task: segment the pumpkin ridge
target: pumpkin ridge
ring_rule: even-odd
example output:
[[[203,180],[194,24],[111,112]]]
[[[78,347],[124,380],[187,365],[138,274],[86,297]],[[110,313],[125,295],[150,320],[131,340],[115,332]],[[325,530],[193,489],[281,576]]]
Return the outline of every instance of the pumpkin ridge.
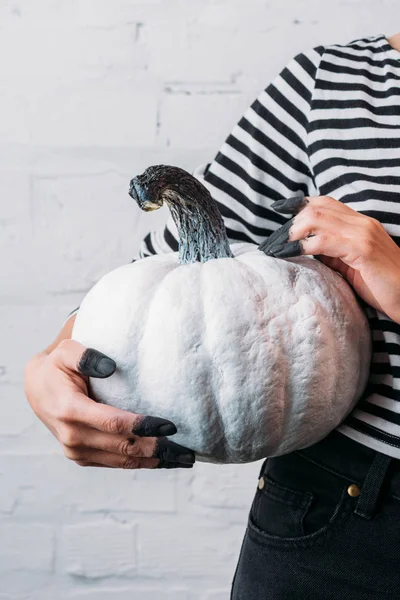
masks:
[[[258,323],[265,321],[265,297],[262,293],[256,289],[259,284],[262,288],[265,283],[260,272],[251,264],[248,263],[249,255],[255,252],[259,253],[256,245],[254,248],[235,257],[237,266],[248,278],[250,282],[249,288],[249,292],[252,296],[252,309],[255,310],[257,317],[254,321]],[[247,423],[247,437],[251,437],[251,442],[247,442],[246,455],[254,455],[259,453],[262,448],[253,441],[257,439],[257,430],[262,420],[253,422],[250,418]],[[255,337],[250,341],[246,347],[247,353],[250,354],[253,347],[259,345],[259,351],[261,351],[260,338]],[[258,412],[262,411],[262,407],[256,397],[251,401],[252,405],[252,410]],[[262,342],[264,343],[265,339],[262,334],[264,333],[261,328],[258,335],[262,337]],[[267,354],[262,343],[262,353]],[[264,383],[263,391],[264,397],[266,392]],[[244,452],[244,444],[242,441],[242,447]],[[242,418],[245,420],[246,416]]]
[[[210,385],[212,393],[208,407],[207,414],[212,416],[213,421],[210,420],[211,429],[217,425],[216,430],[220,432],[224,432],[224,422],[220,407],[220,392],[221,386],[215,384],[215,373],[219,381],[223,378],[220,371],[215,363],[215,357],[212,356],[210,351],[204,342],[207,340],[207,326],[208,320],[206,317],[203,291],[204,287],[203,283],[205,266],[200,269],[199,286],[199,297],[201,298],[202,308],[201,313],[204,325],[204,334],[202,348],[207,353],[208,363],[214,374],[210,378]],[[221,434],[214,447],[214,462],[223,462],[223,458],[228,455],[228,445],[226,437]],[[218,446],[218,451],[215,450]]]
[[[164,274],[162,269],[160,269],[161,275],[154,286],[152,294],[148,296],[144,311],[140,315],[140,319],[142,323],[142,326],[140,330],[140,337],[137,343],[137,353],[136,351],[137,362],[136,369],[139,374],[141,370],[142,357],[143,353],[142,347],[144,338],[145,340],[148,333],[146,335],[146,328],[151,327],[150,317],[148,316],[155,312],[154,305],[157,300],[159,295],[163,295],[164,293],[163,287],[167,279],[175,272],[177,265],[174,265],[173,268],[168,268]],[[143,387],[142,378],[138,377],[137,380],[137,388],[142,404],[143,402],[143,396],[146,397],[145,392],[143,395]],[[156,416],[163,416],[162,413]]]
[[[283,438],[287,427],[287,406],[284,400],[287,395],[287,378],[283,378],[285,381],[284,387],[280,391],[280,398],[274,399],[274,404],[276,411],[274,417],[275,422],[279,425],[279,428],[268,427],[268,434],[270,437],[268,446],[272,449],[279,447],[279,439]],[[250,263],[251,254],[254,254],[263,261],[274,261],[278,267],[277,259],[271,257],[267,257],[256,248],[238,256],[238,261],[245,271],[253,278],[257,278],[261,284],[265,283],[263,268],[261,271],[254,263]],[[276,328],[279,332],[278,339],[283,338],[282,332],[285,328],[282,327],[282,318],[286,323],[286,316],[279,313],[262,317],[267,320],[267,325],[263,336],[263,340],[267,339],[272,328]],[[265,457],[265,444],[261,447],[253,448],[253,455],[257,455],[258,458]],[[287,352],[280,351],[280,371],[285,363],[285,369],[288,363],[286,359]],[[265,298],[268,303],[268,295],[263,296],[261,292],[259,296],[263,301],[263,305],[265,305]],[[263,395],[269,396],[270,392],[267,387]],[[253,427],[257,427],[257,421],[252,423]],[[262,407],[258,406],[257,412],[262,410]],[[257,440],[257,430],[253,435]],[[290,368],[286,369],[290,374]]]

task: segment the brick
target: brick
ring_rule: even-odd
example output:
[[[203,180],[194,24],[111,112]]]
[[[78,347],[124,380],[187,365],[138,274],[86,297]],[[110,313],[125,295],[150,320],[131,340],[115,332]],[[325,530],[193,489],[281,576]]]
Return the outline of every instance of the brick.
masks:
[[[61,20],[50,24],[44,22],[33,27],[29,25],[17,28],[6,28],[0,40],[0,77],[2,81],[12,80],[12,90],[20,92],[26,103],[26,117],[32,116],[39,93],[55,96],[56,91],[59,104],[68,107],[75,96],[68,87],[72,85],[81,92],[99,91],[103,94],[117,87],[123,98],[128,88],[137,93],[131,82],[132,78],[145,75],[151,84],[154,75],[141,71],[147,71],[148,63],[147,46],[140,40],[139,33],[143,24],[138,20],[117,29],[87,29],[64,25]],[[94,113],[102,106],[100,97],[96,100]],[[11,50],[13,54],[13,61],[7,60]],[[31,51],[28,57],[25,50],[28,45]],[[74,44],[69,43],[73,35]],[[44,130],[49,128],[43,123]],[[30,83],[28,94],[26,87]]]
[[[88,291],[105,273],[132,259],[133,253],[123,259],[120,252],[121,240],[133,240],[138,223],[145,219],[145,215],[128,196],[128,188],[131,175],[122,176],[115,173],[105,173],[94,177],[76,176],[52,178],[36,178],[33,185],[33,220],[35,251],[40,267],[37,274],[41,287],[51,291],[65,292],[72,288]],[[49,260],[48,247],[52,248],[56,261]]]
[[[28,174],[22,170],[8,170],[0,169],[0,185],[2,189],[2,197],[0,201],[1,210],[0,215],[0,225],[10,227],[11,225],[14,233],[16,233],[18,225],[21,225],[21,220],[25,220],[29,219],[30,203],[30,178]],[[8,201],[12,196],[13,202]],[[1,237],[3,240],[4,233]]]
[[[0,137],[2,145],[13,144],[28,144],[30,141],[29,124],[29,120],[27,112],[27,99],[17,90],[3,84],[2,87],[2,99],[1,101],[3,114],[7,114],[7,118],[0,119]]]
[[[182,24],[183,17],[178,15],[175,19],[171,19],[165,14],[153,19],[143,32],[143,36],[146,42],[153,72],[163,81],[196,82],[203,84],[205,92],[209,86],[221,90],[226,84],[233,84],[237,90],[248,91],[247,77],[249,73],[257,75],[261,81],[261,85],[267,81],[269,70],[276,73],[279,65],[284,66],[284,59],[277,54],[275,60],[265,60],[249,61],[249,55],[255,56],[256,51],[261,50],[262,55],[271,44],[270,38],[276,30],[277,39],[282,33],[265,10],[252,10],[248,3],[239,10],[237,6],[233,12],[227,11],[226,4],[210,3],[205,3],[205,9],[196,13],[189,9],[184,27]],[[293,50],[286,41],[281,46],[287,49],[290,57]],[[204,50],[204,33],[207,29],[207,51]],[[287,11],[282,11],[282,19],[287,23]],[[228,47],[230,52],[221,52],[221,47]],[[237,19],[241,12],[242,23]],[[219,16],[214,18],[218,10]],[[245,24],[248,19],[249,27]],[[174,43],[170,44],[173,36]]]
[[[244,532],[242,527],[234,525],[225,526],[220,524],[217,520],[213,521],[210,517],[198,518],[194,521],[182,516],[178,519],[166,519],[155,522],[139,522],[138,527],[139,559],[139,573],[147,577],[164,575],[189,578],[194,577],[204,577],[205,573],[217,573],[221,581],[225,578],[229,578],[233,573]]]
[[[128,588],[124,587],[123,589],[113,588],[109,588],[101,590],[94,590],[82,592],[78,591],[63,597],[62,600],[132,600],[132,598],[140,598],[140,600],[156,600],[159,598],[163,600],[192,600],[188,591],[176,589],[175,587],[167,590],[162,587],[158,587],[144,588],[137,584],[133,584]]]
[[[128,472],[121,470],[110,471],[106,469],[97,473],[93,472],[88,476],[79,471],[74,478],[81,480],[79,492],[75,494],[76,500],[80,510],[84,512],[94,512],[106,509],[118,512],[122,511],[152,513],[175,513],[177,508],[176,487],[176,473],[161,473],[150,470],[144,470],[133,472]],[[91,496],[90,490],[97,492],[98,498]]]
[[[166,515],[175,513],[177,504],[175,479],[176,475],[170,472],[140,471],[129,471],[101,468],[89,469],[80,467],[64,457],[57,443],[54,439],[54,453],[49,455],[37,454],[41,441],[35,441],[33,445],[36,455],[26,455],[27,442],[21,438],[19,447],[10,448],[14,454],[0,455],[0,485],[5,494],[0,495],[0,510],[10,510],[16,504],[14,514],[21,518],[27,518],[32,514],[42,519],[55,520],[62,514],[67,518],[71,511],[81,515],[83,519],[87,519],[89,514],[113,512],[113,514],[130,513],[131,515],[150,514]],[[46,433],[45,427],[41,425],[40,430]],[[20,455],[16,454],[19,448]]]
[[[110,519],[104,519],[96,522],[74,525],[63,526],[63,541],[65,570],[70,575],[84,577],[88,579],[93,579],[112,576],[133,575],[135,571],[136,557],[134,531],[132,525],[122,525]]]
[[[20,571],[15,570],[11,570],[6,572],[1,572],[1,592],[3,596],[0,595],[0,600],[50,600],[59,599],[59,591],[62,584],[51,585],[56,579],[55,573],[49,572],[44,572],[29,570]]]
[[[11,478],[1,471],[1,465],[0,468],[0,487],[1,491],[0,498],[0,513],[11,513],[16,505],[18,498],[18,487],[16,482]]]
[[[31,262],[31,253],[33,248],[32,239],[32,228],[30,218],[30,198],[31,182],[29,174],[22,169],[8,169],[0,167],[0,187],[2,191],[2,196],[0,200],[0,270],[1,274],[0,291],[0,298],[4,302],[7,295],[13,295],[16,289],[20,289],[23,296],[27,295],[26,278]],[[0,383],[4,377],[0,365]],[[0,131],[3,124],[8,119],[1,119],[0,124]]]
[[[192,94],[165,94],[161,108],[161,122],[159,138],[160,142],[171,147],[199,147],[213,145],[216,149],[222,144],[234,125],[241,116],[244,108],[243,99],[239,94],[221,94],[208,95]]]
[[[226,509],[231,508],[243,509],[243,512],[249,510],[256,488],[257,482],[257,478],[262,461],[258,461],[253,463],[244,465],[226,465],[222,469],[220,465],[215,465],[200,463],[196,464],[196,470],[191,487],[191,491],[190,500],[191,504],[209,507]]]
[[[229,598],[230,594],[230,589],[227,588],[223,590],[213,591],[208,593],[200,600],[226,600]]]
[[[14,458],[17,464],[18,474],[16,473],[9,478],[9,486],[13,482],[17,485],[24,470],[24,465],[27,460],[27,451],[32,461],[39,464],[39,474],[42,457],[53,455],[61,454],[61,448],[55,438],[39,419],[36,418],[33,424],[18,435],[0,436],[0,456],[3,457],[11,464]],[[25,498],[31,495],[32,489],[24,486],[24,479],[22,479],[20,488],[18,490],[15,504],[18,510],[22,512],[22,507],[25,501]],[[42,506],[38,498],[38,507]],[[43,512],[45,517],[50,515]],[[5,473],[10,473],[7,468]],[[45,474],[41,473],[44,479]]]
[[[24,380],[25,364],[32,356],[42,350],[54,340],[60,329],[61,320],[65,313],[65,306],[64,310],[51,305],[32,306],[0,304],[0,328],[3,338],[7,343],[0,344],[0,365],[5,368],[5,372],[2,376],[9,384],[21,384]],[[3,394],[0,386],[0,395],[3,400]]]
[[[112,4],[108,2],[99,2],[95,0],[79,0],[77,21],[81,27],[92,27],[113,28],[119,26],[123,27],[127,23],[141,19],[151,16],[155,18],[164,12],[160,7],[165,6],[165,0],[114,0]],[[170,12],[173,5],[169,1],[168,12]]]
[[[36,0],[34,5],[28,0],[18,0],[18,2],[2,2],[0,6],[0,16],[2,24],[8,28],[18,29],[23,26],[25,22],[36,26],[45,23],[68,22],[72,23],[76,17],[76,2],[72,0],[66,3],[61,0]]]
[[[2,406],[2,416],[0,422],[0,436],[17,436],[21,434],[37,422],[37,418],[30,407],[20,386],[7,384],[3,384],[1,375],[2,371],[2,367],[0,364],[0,394]],[[4,377],[7,377],[7,371],[4,366]]]
[[[37,145],[72,146],[108,146],[128,147],[137,145],[146,146],[154,144],[155,140],[157,112],[157,101],[154,95],[142,93],[135,89],[130,89],[126,86],[117,90],[97,89],[93,85],[92,89],[84,89],[77,94],[70,96],[66,102],[65,92],[50,93],[46,90],[38,89],[32,96],[32,106],[29,125],[32,142]]]
[[[23,570],[39,572],[51,572],[53,569],[54,551],[54,535],[52,527],[44,524],[18,523],[8,521],[7,523],[0,522],[0,571],[14,571]]]

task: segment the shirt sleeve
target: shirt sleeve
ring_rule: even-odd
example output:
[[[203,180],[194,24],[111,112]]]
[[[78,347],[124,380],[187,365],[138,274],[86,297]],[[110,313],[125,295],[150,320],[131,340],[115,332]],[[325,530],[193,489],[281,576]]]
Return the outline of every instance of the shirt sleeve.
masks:
[[[275,212],[271,207],[273,201],[298,194],[311,195],[317,194],[308,152],[308,134],[313,95],[319,66],[323,52],[323,47],[316,47],[293,58],[270,84],[262,91],[248,108],[227,138],[213,160],[196,168],[192,173],[209,191],[217,204],[223,218],[230,243],[241,241],[260,243],[289,218]],[[166,224],[145,236],[132,262],[152,255],[178,251],[179,247],[177,229],[170,214]],[[67,320],[78,311],[79,307],[69,314]]]

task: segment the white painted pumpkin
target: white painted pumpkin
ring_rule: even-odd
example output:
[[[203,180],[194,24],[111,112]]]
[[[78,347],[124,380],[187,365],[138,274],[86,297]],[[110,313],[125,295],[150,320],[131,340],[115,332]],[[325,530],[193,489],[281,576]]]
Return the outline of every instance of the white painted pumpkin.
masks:
[[[171,439],[195,451],[197,460],[222,463],[240,463],[283,454],[311,445],[324,437],[341,422],[354,406],[366,387],[371,356],[371,338],[367,320],[349,284],[337,273],[310,256],[282,259],[266,256],[255,244],[237,243],[229,247],[220,215],[206,188],[185,171],[160,165],[149,169],[131,183],[131,194],[144,210],[157,208],[166,200],[174,217],[180,236],[179,252],[152,256],[120,267],[105,275],[89,292],[81,304],[71,337],[112,357],[118,363],[115,373],[107,379],[91,378],[92,393],[99,401],[141,414],[163,417],[175,423],[179,432]],[[212,221],[210,243],[205,242],[208,217]]]

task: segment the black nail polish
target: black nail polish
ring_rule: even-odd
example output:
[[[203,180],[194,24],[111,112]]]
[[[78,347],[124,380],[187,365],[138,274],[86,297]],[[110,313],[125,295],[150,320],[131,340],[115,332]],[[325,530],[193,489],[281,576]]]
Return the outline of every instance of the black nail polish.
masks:
[[[264,251],[267,255],[275,257],[275,254],[278,252],[282,251],[285,246],[285,244],[279,244],[277,245],[272,245],[268,250]]]
[[[177,462],[188,464],[193,464],[195,461],[195,456],[189,453],[183,453],[177,455]]]
[[[296,213],[303,208],[308,204],[308,200],[307,200],[302,193],[301,195],[297,195],[289,198],[276,201],[271,204],[271,207],[278,212],[285,214]]]
[[[132,430],[133,434],[143,437],[161,436],[174,435],[177,431],[176,426],[170,421],[162,418],[150,416],[145,416],[141,421],[137,427]]]
[[[92,348],[87,348],[82,355],[78,365],[78,371],[83,375],[91,377],[104,378],[109,377],[116,369],[116,365],[115,361],[97,350]]]
[[[160,460],[159,463],[156,468],[159,469],[165,469],[186,468],[193,468],[194,465],[192,464],[181,463],[175,462],[167,462]]]
[[[273,207],[278,206],[289,203],[295,201],[295,202],[300,200],[304,198],[304,194],[300,193],[295,195],[288,198],[282,198],[272,202],[271,206]]]
[[[286,244],[282,247],[275,249],[271,249],[273,252],[275,257],[278,258],[293,257],[298,256],[302,254],[302,248],[300,240],[296,240]]]
[[[179,462],[191,464],[195,463],[195,456],[193,452],[188,449],[165,438],[159,438],[154,452],[154,457],[159,458],[166,462]]]
[[[289,238],[290,234],[290,229],[293,224],[293,219],[294,218],[290,219],[283,225],[278,229],[273,232],[266,240],[259,245],[259,249],[265,253],[269,250],[274,246],[283,244],[287,242]]]

